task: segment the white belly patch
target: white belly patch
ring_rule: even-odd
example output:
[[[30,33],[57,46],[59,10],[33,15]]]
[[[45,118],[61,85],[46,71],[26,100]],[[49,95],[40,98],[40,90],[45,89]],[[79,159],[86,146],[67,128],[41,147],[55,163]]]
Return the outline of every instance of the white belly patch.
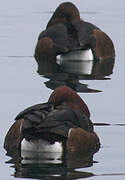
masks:
[[[86,50],[83,50],[73,51],[63,55],[61,55],[57,57],[59,64],[62,64],[64,62],[62,61],[73,60],[80,60],[84,61],[88,60],[86,61],[90,60],[94,60],[94,55],[93,57],[92,50],[90,49]]]
[[[39,140],[25,141],[27,140],[23,139],[21,145],[21,150],[27,151],[40,152],[62,152],[63,148],[62,150],[62,143],[58,142],[56,142],[53,144],[49,144],[48,142],[41,139]]]

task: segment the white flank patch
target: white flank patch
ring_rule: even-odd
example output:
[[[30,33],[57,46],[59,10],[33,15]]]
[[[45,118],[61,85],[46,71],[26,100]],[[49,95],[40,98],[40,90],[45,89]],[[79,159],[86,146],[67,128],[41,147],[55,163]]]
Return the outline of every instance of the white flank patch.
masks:
[[[41,140],[34,140],[29,142],[24,139],[23,140],[21,144],[21,150],[27,151],[40,152],[62,152],[63,148],[62,150],[62,143],[56,142],[53,144],[52,145],[50,144],[46,141],[39,139]]]
[[[70,128],[68,133],[68,137],[70,137],[70,135],[72,128]]]

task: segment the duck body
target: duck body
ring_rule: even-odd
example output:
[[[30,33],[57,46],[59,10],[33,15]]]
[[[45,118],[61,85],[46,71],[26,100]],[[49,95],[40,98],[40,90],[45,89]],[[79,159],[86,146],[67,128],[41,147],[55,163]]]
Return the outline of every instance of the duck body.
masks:
[[[61,151],[60,145],[65,144],[70,128],[74,128],[79,127],[86,130],[86,131],[91,132],[93,131],[93,127],[91,122],[84,113],[80,113],[66,106],[62,105],[63,106],[57,106],[55,109],[54,106],[47,103],[45,104],[40,104],[36,106],[31,107],[30,110],[28,109],[21,113],[17,116],[16,120],[23,118],[24,120],[22,126],[22,134],[24,138],[24,139],[21,144],[21,148],[24,150],[35,151],[39,151],[43,152],[50,151]],[[31,147],[27,149],[28,144]]]
[[[35,57],[37,61],[39,59],[37,54],[43,54],[45,55],[46,53],[42,51],[43,49],[42,47],[44,47],[48,40],[47,39],[45,44],[40,43],[40,41],[46,37],[48,37],[52,42],[52,48],[48,49],[48,54],[51,54],[51,58],[55,60],[57,55],[62,55],[70,53],[74,51],[80,50],[84,51],[85,50],[91,50],[91,51],[93,55],[93,60],[96,59],[105,59],[114,58],[115,56],[115,52],[113,43],[109,36],[96,26],[94,24],[81,20],[80,17],[79,11],[73,3],[67,2],[60,4],[55,11],[53,15],[47,25],[46,30],[42,32],[39,36],[35,51]],[[38,47],[39,42],[41,45],[41,48],[38,48]],[[49,53],[51,49],[53,49],[53,53]]]
[[[15,119],[15,123],[11,127],[8,132],[5,138],[4,147],[7,151],[13,151],[13,149],[29,151],[44,152],[78,152],[96,152],[99,148],[100,144],[99,139],[95,132],[94,133],[93,125],[89,117],[89,112],[86,105],[76,93],[68,87],[63,86],[58,88],[54,91],[50,97],[48,102],[32,106],[19,113]],[[70,97],[66,100],[66,96],[65,93],[70,93],[72,97],[76,98],[75,106],[69,101]],[[78,104],[76,105],[79,101],[82,102],[82,106],[84,107],[83,111],[79,111]],[[61,96],[61,99],[58,95],[58,92]]]

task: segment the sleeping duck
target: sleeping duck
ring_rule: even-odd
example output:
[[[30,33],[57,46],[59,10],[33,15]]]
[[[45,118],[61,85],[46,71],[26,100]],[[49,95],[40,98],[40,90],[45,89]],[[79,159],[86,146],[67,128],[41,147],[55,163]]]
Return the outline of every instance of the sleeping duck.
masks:
[[[21,112],[16,116],[15,121],[8,131],[4,143],[4,148],[9,152],[17,151],[22,152],[20,151],[45,152],[60,152],[63,154],[64,152],[71,153],[79,153],[83,154],[91,152],[94,153],[99,149],[100,145],[100,141],[97,135],[94,130],[93,125],[90,119],[90,113],[88,108],[86,104],[76,92],[70,88],[66,86],[60,86],[53,91],[49,98],[47,102],[45,103],[34,105],[26,109]]]
[[[45,30],[40,33],[36,47],[34,56],[36,60],[36,61],[47,60],[54,62],[58,61],[57,60],[57,56],[59,55],[63,56],[61,58],[68,59],[71,57],[72,60],[75,53],[78,52],[78,53],[77,57],[81,55],[80,59],[84,60],[90,60],[109,59],[113,59],[115,56],[115,51],[113,43],[109,36],[94,24],[85,21],[80,18],[80,14],[78,9],[73,3],[69,2],[64,2],[59,5],[56,9],[48,23]]]

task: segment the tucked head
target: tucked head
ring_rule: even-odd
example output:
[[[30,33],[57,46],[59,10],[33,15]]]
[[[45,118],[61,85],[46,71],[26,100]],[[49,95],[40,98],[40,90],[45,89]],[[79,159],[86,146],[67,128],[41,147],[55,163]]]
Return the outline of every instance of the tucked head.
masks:
[[[56,8],[56,9],[54,13],[47,26],[47,29],[50,25],[51,26],[58,23],[64,23],[71,22],[75,21],[80,20],[80,15],[79,11],[75,5],[73,3],[69,2],[65,2],[61,4]]]
[[[76,110],[83,112],[89,117],[90,117],[90,113],[88,108],[86,104],[82,99],[75,91],[70,88],[66,86],[61,86],[57,88],[56,88],[50,96],[49,100],[48,101],[48,102],[54,104],[52,105],[57,106],[61,104],[65,104]]]

